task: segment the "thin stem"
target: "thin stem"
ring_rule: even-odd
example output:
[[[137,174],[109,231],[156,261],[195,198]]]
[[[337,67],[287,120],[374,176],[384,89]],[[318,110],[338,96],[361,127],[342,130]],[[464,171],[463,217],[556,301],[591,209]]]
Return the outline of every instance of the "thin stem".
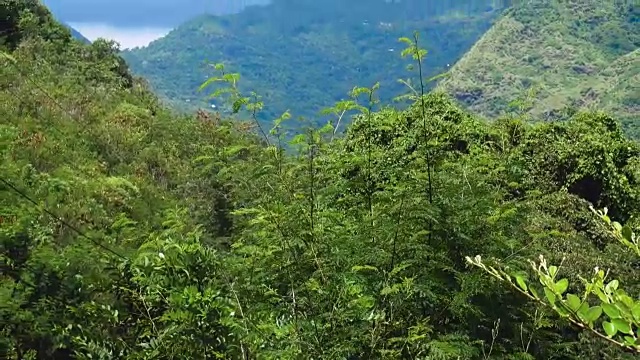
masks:
[[[392,256],[391,263],[390,271],[392,271],[395,265],[396,258],[397,254],[397,244],[398,234],[402,217],[402,213],[398,214],[398,215],[395,232],[393,242]],[[401,213],[403,208],[404,202],[404,195],[401,199],[400,210]]]
[[[338,129],[340,125],[342,119],[347,110],[343,110],[339,117],[338,118],[337,122],[332,134],[330,141],[330,143],[332,143],[336,135]]]
[[[367,199],[369,211],[370,225],[370,234],[372,243],[375,243],[375,239],[373,234],[374,230],[373,207],[373,203],[372,199],[374,188],[373,190],[372,174],[371,176],[372,168],[371,162],[372,140],[372,129],[371,125],[373,96],[373,88],[369,92],[369,103],[367,111],[368,111],[368,153],[367,157],[368,165],[368,176]]]
[[[270,140],[269,140],[268,136],[261,125],[257,118],[257,97],[255,94],[254,97],[255,103],[252,109],[252,118],[256,124],[265,140],[267,144],[267,146],[271,146]]]
[[[422,59],[422,55],[419,48],[419,36],[417,32],[414,35],[414,43],[419,72],[420,87],[421,109],[423,124],[423,138],[425,149],[425,156],[427,164],[428,186],[427,190],[428,192],[428,199],[430,206],[433,202],[432,172],[432,168],[430,152],[428,147],[427,128],[425,97],[425,87],[423,78]],[[429,218],[429,226],[428,239],[431,243],[433,228],[433,220]]]

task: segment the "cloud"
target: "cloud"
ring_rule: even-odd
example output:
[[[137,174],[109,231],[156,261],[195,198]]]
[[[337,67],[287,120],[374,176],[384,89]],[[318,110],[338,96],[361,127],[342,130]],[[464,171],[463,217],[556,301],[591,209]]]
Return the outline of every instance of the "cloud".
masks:
[[[171,28],[148,27],[117,27],[101,23],[93,23],[73,22],[68,24],[80,32],[83,36],[92,41],[98,38],[103,38],[117,41],[122,49],[146,46],[152,41],[161,38],[171,31]]]

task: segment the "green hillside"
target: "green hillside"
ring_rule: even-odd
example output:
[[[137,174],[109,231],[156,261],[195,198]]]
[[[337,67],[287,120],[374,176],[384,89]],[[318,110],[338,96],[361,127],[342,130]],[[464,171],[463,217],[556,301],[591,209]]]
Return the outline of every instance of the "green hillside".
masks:
[[[523,2],[508,11],[473,47],[451,70],[451,76],[440,83],[440,89],[450,93],[472,111],[492,117],[508,112],[508,104],[533,88],[536,94],[527,112],[534,117],[546,119],[558,118],[565,108],[592,105],[600,106],[628,119],[637,116],[640,103],[640,92],[638,88],[638,49],[640,45],[640,7],[632,1],[551,1]]]
[[[581,112],[564,122],[527,122],[521,118],[480,119],[443,95],[411,96],[408,108],[361,106],[344,132],[336,135],[332,126],[304,129],[285,146],[280,123],[275,121],[269,137],[256,134],[251,124],[205,112],[178,114],[167,109],[139,78],[132,75],[112,42],[80,43],[35,0],[11,0],[1,10],[0,66],[0,360],[99,359],[145,360],[149,359],[334,360],[338,359],[523,360],[637,359],[640,352],[640,280],[638,276],[640,208],[640,144],[625,137],[616,119],[602,112]],[[618,107],[619,89],[615,85],[594,89],[594,106]],[[624,61],[611,65],[608,76],[626,77]],[[373,89],[360,88],[356,100],[365,104]],[[595,214],[592,208],[607,209],[607,216]]]
[[[262,118],[271,121],[289,108],[296,115],[313,116],[329,104],[346,97],[354,85],[369,86],[380,80],[382,98],[388,100],[405,90],[396,79],[409,77],[399,53],[405,47],[397,40],[419,30],[430,55],[425,70],[425,77],[439,74],[461,57],[489,27],[504,7],[504,1],[489,0],[471,1],[430,1],[412,0],[399,2],[379,0],[329,1],[302,0],[296,1],[275,0],[270,6],[248,9],[239,14],[219,17],[203,16],[182,25],[163,38],[153,42],[146,48],[122,52],[134,73],[144,76],[161,96],[171,101],[174,107],[182,109],[202,106],[206,93],[196,92],[201,83],[214,73],[208,63],[226,63],[228,71],[242,73],[241,87],[248,91],[252,90],[263,96],[265,108]]]
[[[579,106],[590,108],[597,108],[604,109],[619,116],[626,130],[636,138],[640,137],[637,121],[640,119],[640,48],[618,58],[614,62],[597,74],[593,85],[586,89],[584,94],[579,102]]]

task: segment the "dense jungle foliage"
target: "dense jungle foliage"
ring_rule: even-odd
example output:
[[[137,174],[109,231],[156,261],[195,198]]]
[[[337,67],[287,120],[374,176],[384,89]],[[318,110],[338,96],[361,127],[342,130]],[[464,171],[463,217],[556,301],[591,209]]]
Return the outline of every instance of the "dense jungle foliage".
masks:
[[[286,112],[268,128],[256,120],[262,105],[234,86],[235,73],[222,74],[232,106],[256,117],[222,119],[208,112],[179,116],[163,106],[142,80],[132,76],[113,43],[99,40],[87,45],[73,39],[69,30],[55,22],[37,0],[4,0],[1,10],[0,53],[0,358],[15,359],[636,359],[640,342],[638,243],[634,233],[640,208],[640,145],[625,137],[617,120],[602,112],[579,112],[564,122],[528,123],[518,113],[487,122],[463,110],[443,93],[422,94],[423,86],[405,96],[412,105],[400,111],[378,100],[379,87],[355,88],[351,97],[328,110],[337,117],[322,127],[310,127],[287,142],[282,130],[295,116]],[[405,56],[418,72],[429,59],[416,39],[405,39]],[[595,267],[607,270],[580,296],[581,275],[588,277]],[[341,134],[338,119],[345,109],[359,112]],[[542,255],[543,266],[528,264]]]

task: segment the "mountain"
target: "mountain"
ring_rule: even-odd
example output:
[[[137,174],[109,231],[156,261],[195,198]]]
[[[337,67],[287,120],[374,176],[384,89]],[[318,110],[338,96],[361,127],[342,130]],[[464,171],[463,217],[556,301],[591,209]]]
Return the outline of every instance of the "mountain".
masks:
[[[92,42],[85,37],[78,31],[72,27],[68,25],[65,24],[66,27],[70,30],[72,37],[86,44],[88,44]]]
[[[118,27],[158,27],[162,28],[175,26],[196,16],[204,14],[213,14],[217,15],[235,13],[240,11],[247,6],[265,4],[270,0],[137,0],[133,1],[127,0],[93,0],[89,1],[77,0],[43,0],[44,4],[61,20],[68,23],[100,23]]]
[[[555,119],[559,117],[565,107],[598,106],[612,111],[624,119],[630,120],[640,115],[640,62],[638,49],[640,45],[640,7],[632,1],[608,1],[586,0],[582,1],[549,1],[523,2],[508,11],[472,48],[451,70],[450,76],[439,84],[439,89],[452,94],[459,101],[473,111],[489,117],[495,117],[508,111],[509,102],[525,95],[528,90],[533,90],[535,95],[526,111],[535,118]]]
[[[380,96],[387,101],[407,89],[396,80],[410,77],[400,56],[404,46],[397,41],[401,37],[411,37],[414,30],[421,32],[422,46],[430,49],[424,70],[427,77],[444,71],[468,50],[492,24],[506,6],[507,2],[494,0],[445,2],[416,0],[398,1],[374,0],[331,1],[299,0],[278,0],[264,7],[248,8],[239,14],[223,16],[200,16],[180,26],[163,38],[153,42],[148,47],[122,52],[133,72],[148,79],[158,94],[167,99],[177,108],[188,109],[206,105],[205,94],[196,89],[214,73],[208,63],[225,63],[228,71],[241,73],[240,87],[246,91],[253,90],[263,97],[265,108],[261,119],[273,119],[289,108],[295,115],[315,116],[319,110],[346,96],[353,86],[371,86],[377,81],[381,82]]]
[[[611,64],[598,73],[594,79],[594,83],[587,88],[584,93],[578,104],[582,107],[587,107],[591,109],[597,108],[602,109],[618,116],[627,132],[635,138],[640,139],[639,124],[637,123],[640,118],[640,48],[629,53],[619,57]]]

